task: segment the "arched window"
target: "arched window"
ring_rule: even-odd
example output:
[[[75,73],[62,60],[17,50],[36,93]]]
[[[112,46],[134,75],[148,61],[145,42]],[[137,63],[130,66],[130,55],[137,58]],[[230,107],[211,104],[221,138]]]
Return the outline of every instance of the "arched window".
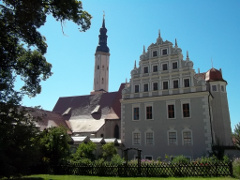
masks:
[[[116,123],[114,130],[114,138],[115,138],[119,139],[120,135],[119,137],[119,127]]]
[[[104,84],[104,78],[102,78],[102,84]]]

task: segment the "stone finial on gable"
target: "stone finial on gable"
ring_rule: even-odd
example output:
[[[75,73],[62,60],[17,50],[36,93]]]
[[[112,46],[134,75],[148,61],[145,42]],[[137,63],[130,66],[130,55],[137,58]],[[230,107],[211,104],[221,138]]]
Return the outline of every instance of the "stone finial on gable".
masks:
[[[189,52],[187,50],[186,55],[186,60],[189,61]]]
[[[175,48],[177,48],[178,47],[177,40],[175,37]]]

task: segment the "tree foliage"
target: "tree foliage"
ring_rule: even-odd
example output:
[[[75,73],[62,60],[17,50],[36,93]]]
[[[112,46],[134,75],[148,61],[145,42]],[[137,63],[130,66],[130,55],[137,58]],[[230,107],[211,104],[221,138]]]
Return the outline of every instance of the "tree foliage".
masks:
[[[238,123],[235,127],[233,135],[234,137],[234,141],[236,142],[234,142],[237,148],[240,149],[240,123]]]
[[[96,144],[91,141],[87,142],[89,143],[81,143],[77,149],[76,153],[72,155],[74,156],[73,157],[74,161],[80,161],[82,159],[88,159],[93,160],[95,159],[94,152],[95,151],[97,147],[96,148]]]
[[[33,119],[29,119],[26,115],[24,108],[19,108],[23,94],[33,97],[41,92],[41,87],[40,83],[48,78],[52,75],[51,69],[52,65],[48,62],[44,56],[47,51],[47,45],[45,37],[37,30],[45,24],[47,15],[52,15],[55,19],[61,23],[67,20],[71,20],[79,26],[79,30],[86,31],[90,26],[91,15],[83,10],[81,1],[73,0],[0,0],[0,176],[8,176],[22,172],[30,157],[35,146],[34,141],[37,131],[34,126]],[[19,91],[15,87],[16,78],[24,83]]]
[[[103,152],[102,154],[104,159],[107,160],[111,160],[112,157],[117,154],[117,150],[115,146],[114,147],[114,143],[107,143],[103,145],[102,148]]]
[[[45,24],[47,15],[51,15],[57,20],[62,22],[66,20],[71,20],[80,26],[80,31],[86,31],[90,26],[91,15],[82,9],[82,5],[81,1],[71,0],[2,0],[0,6],[0,51],[0,55],[1,61],[0,65],[1,69],[1,85],[0,90],[2,99],[1,102],[7,102],[11,100],[12,94],[8,95],[9,92],[15,92],[13,88],[16,76],[20,76],[22,81],[24,82],[21,93],[33,96],[41,92],[41,88],[40,84],[41,80],[45,80],[51,76],[51,64],[47,62],[44,55],[47,51],[47,46],[45,37],[38,32],[38,28]]]
[[[63,127],[59,126],[61,127],[56,127],[44,130],[40,135],[39,144],[40,142],[40,151],[42,155],[42,159],[43,163],[51,165],[56,165],[60,163],[62,161],[66,160],[70,154],[70,147],[69,143],[71,140],[68,134],[67,135],[67,130]]]

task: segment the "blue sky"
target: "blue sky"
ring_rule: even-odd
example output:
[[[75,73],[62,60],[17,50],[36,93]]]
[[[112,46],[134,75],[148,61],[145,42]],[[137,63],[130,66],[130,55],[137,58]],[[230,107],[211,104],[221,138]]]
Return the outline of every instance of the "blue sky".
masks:
[[[91,28],[86,32],[79,32],[77,26],[71,22],[65,22],[63,28],[65,34],[63,34],[60,22],[56,22],[52,17],[48,17],[47,22],[40,30],[47,40],[48,48],[46,56],[47,60],[53,65],[52,71],[54,74],[46,81],[42,83],[42,93],[36,97],[32,98],[25,97],[23,100],[23,105],[28,106],[36,106],[40,105],[43,109],[52,110],[59,97],[85,95],[89,95],[93,88],[94,62],[94,56],[98,41],[99,29],[102,25],[103,11],[105,11],[105,16],[108,39],[108,45],[110,49],[110,68],[109,91],[117,91],[120,84],[130,79],[130,73],[133,68],[135,59],[138,63],[144,45],[148,47],[151,43],[155,43],[158,36],[158,30],[160,29],[163,40],[168,40],[174,43],[176,37],[178,45],[182,50],[185,60],[187,49],[189,52],[189,57],[194,63],[194,68],[197,73],[199,67],[201,72],[205,72],[213,66],[218,69],[222,67],[223,77],[228,83],[227,89],[232,129],[240,120],[238,102],[240,98],[238,91],[240,87],[238,75],[240,59],[240,0],[145,0],[123,0],[119,1],[109,0],[83,0],[83,9],[87,11],[93,16]]]

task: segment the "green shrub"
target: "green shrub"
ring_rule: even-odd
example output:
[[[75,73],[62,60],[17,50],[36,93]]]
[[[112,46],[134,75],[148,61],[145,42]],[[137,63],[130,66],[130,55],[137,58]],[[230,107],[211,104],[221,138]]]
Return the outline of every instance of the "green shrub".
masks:
[[[124,163],[124,159],[120,157],[120,155],[119,154],[115,154],[115,156],[114,154],[111,160],[111,164],[118,165],[120,165]]]
[[[233,162],[233,174],[236,178],[240,179],[240,158],[236,158]]]
[[[177,156],[173,158],[172,163],[177,163],[186,164],[190,162],[190,159],[182,155],[178,156]]]

